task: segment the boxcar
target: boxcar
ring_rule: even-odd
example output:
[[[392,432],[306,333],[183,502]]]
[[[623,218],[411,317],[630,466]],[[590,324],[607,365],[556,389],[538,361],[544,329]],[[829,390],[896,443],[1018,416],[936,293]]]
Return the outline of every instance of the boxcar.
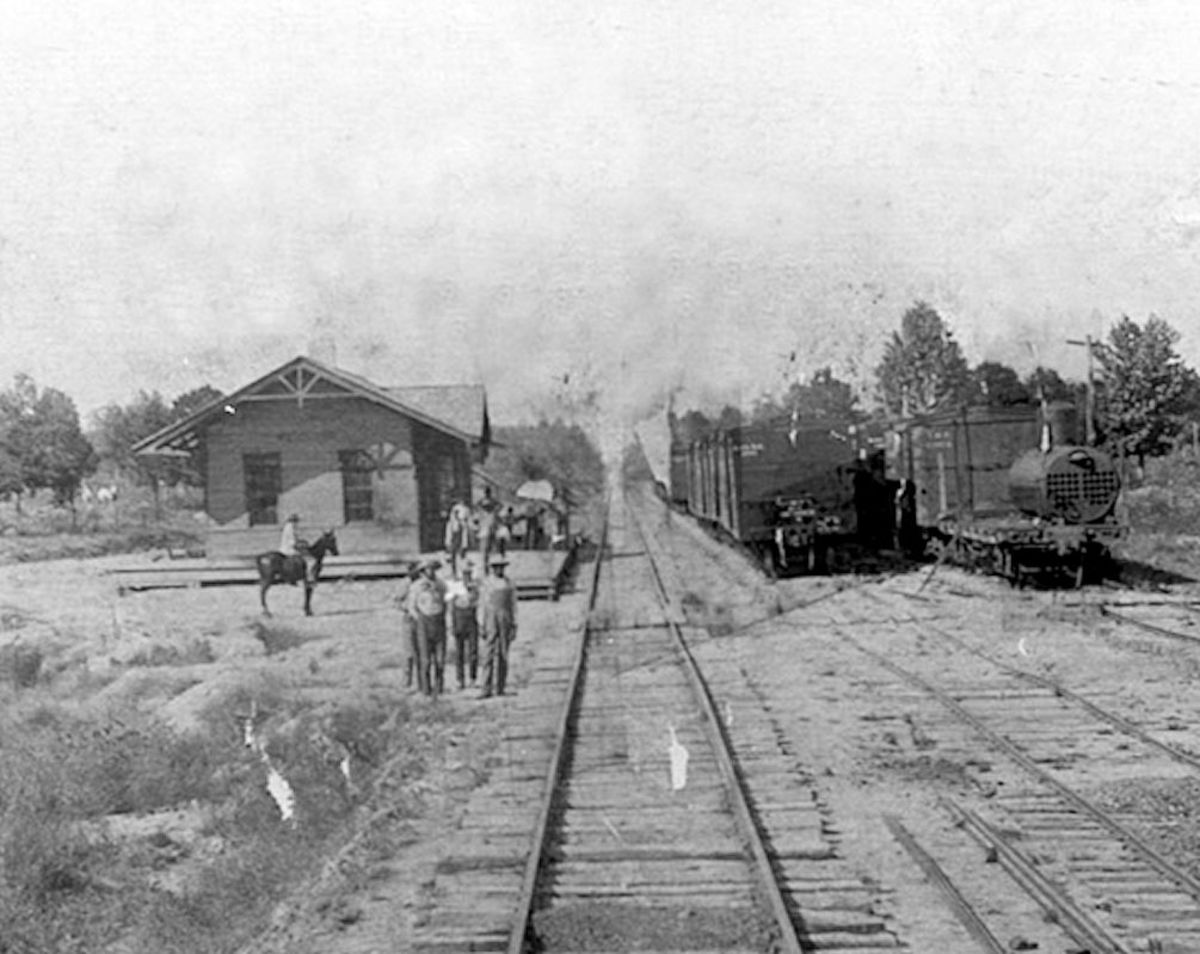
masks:
[[[1101,568],[1111,546],[1124,532],[1114,514],[1121,481],[1112,460],[1103,451],[1078,444],[1077,418],[1073,406],[1061,404],[1048,407],[974,408],[916,418],[895,426],[889,436],[891,475],[904,485],[901,535],[910,549],[919,551],[929,545],[963,564],[996,570],[1017,584],[1033,572],[1068,572],[1078,584]]]
[[[813,571],[821,565],[829,549],[854,534],[858,525],[857,514],[862,511],[865,481],[875,483],[860,456],[860,439],[852,423],[841,421],[807,422],[797,427],[787,420],[717,431],[688,445],[685,461],[687,508],[698,517],[721,528],[757,554],[769,571],[797,568]]]

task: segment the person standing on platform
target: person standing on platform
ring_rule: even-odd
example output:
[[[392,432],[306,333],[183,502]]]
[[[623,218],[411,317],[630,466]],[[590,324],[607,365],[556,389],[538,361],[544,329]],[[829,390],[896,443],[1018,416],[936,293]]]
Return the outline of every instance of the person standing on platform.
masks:
[[[509,648],[517,633],[517,602],[515,585],[504,575],[508,560],[499,556],[493,557],[489,565],[490,572],[480,589],[479,604],[479,618],[481,634],[485,647],[486,661],[482,698],[504,694],[507,677]]]
[[[479,633],[477,616],[479,600],[479,586],[474,577],[473,565],[464,561],[460,580],[452,581],[448,587],[451,623],[456,649],[455,660],[457,684],[460,690],[464,689],[467,678],[473,687],[476,683],[478,671]]]
[[[541,523],[541,515],[540,510],[535,504],[531,503],[527,506],[525,549],[540,549]]]
[[[465,503],[458,501],[451,507],[445,527],[444,544],[452,576],[458,576],[458,561],[464,558],[470,549],[471,537],[471,512]]]
[[[485,567],[489,566],[490,557],[496,541],[496,530],[498,515],[498,503],[493,496],[490,487],[485,487],[481,498],[476,508],[476,520],[481,564]]]
[[[421,573],[410,591],[409,604],[416,626],[417,661],[418,677],[422,693],[436,697],[444,690],[444,669],[446,649],[446,619],[445,586],[436,574],[442,563],[435,559],[430,559],[421,564]]]
[[[400,638],[402,649],[405,655],[405,688],[412,688],[415,674],[418,667],[418,658],[416,636],[416,623],[410,608],[409,601],[411,591],[419,575],[419,563],[413,562],[408,565],[407,575],[403,578],[394,598],[395,604],[400,611]]]
[[[501,556],[505,556],[513,537],[514,526],[516,519],[514,509],[510,504],[501,510],[498,520],[496,532],[496,552]]]

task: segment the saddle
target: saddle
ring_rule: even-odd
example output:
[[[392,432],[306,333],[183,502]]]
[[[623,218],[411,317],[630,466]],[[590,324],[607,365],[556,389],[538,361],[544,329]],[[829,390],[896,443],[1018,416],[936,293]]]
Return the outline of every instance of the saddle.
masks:
[[[278,571],[275,575],[274,582],[287,583],[293,585],[310,577],[313,562],[306,548],[297,554],[285,556],[280,554],[281,560]]]

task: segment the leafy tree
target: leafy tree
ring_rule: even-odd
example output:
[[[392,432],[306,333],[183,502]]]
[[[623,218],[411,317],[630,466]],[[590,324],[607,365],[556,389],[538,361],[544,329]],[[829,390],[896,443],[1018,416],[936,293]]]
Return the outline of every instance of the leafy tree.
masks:
[[[1014,369],[1002,363],[993,361],[983,361],[971,371],[972,386],[976,393],[976,402],[987,406],[1000,407],[1029,404],[1032,398],[1029,388],[1023,383]]]
[[[19,373],[14,379],[12,387],[0,393],[0,493],[15,497],[18,513],[21,507],[21,495],[30,488],[28,478],[28,462],[34,447],[33,421],[37,397],[36,385],[31,377]]]
[[[14,386],[0,395],[0,480],[6,492],[16,494],[19,502],[21,492],[50,489],[59,505],[72,504],[83,478],[95,470],[97,462],[94,449],[81,430],[78,413],[74,403],[65,393],[52,388],[39,390],[31,377],[20,373],[14,380]]]
[[[133,455],[131,451],[133,445],[164,427],[183,419],[223,397],[221,392],[209,385],[204,385],[179,395],[169,406],[160,393],[143,391],[128,405],[111,404],[101,409],[95,416],[94,437],[100,457],[124,477],[144,485],[156,486],[159,480],[173,485],[181,482],[198,487],[202,479],[190,460],[184,457],[160,458]]]
[[[1025,379],[1025,387],[1034,401],[1043,400],[1050,402],[1076,399],[1079,386],[1065,381],[1061,377],[1055,370],[1039,366]]]
[[[1102,414],[1110,438],[1142,464],[1146,457],[1166,452],[1183,426],[1182,416],[1188,409],[1189,398],[1194,394],[1196,376],[1174,349],[1180,335],[1165,321],[1152,314],[1141,327],[1126,315],[1111,328],[1107,341],[1096,344],[1095,357],[1102,371],[1105,386],[1102,405]]]
[[[166,478],[169,465],[156,458],[137,457],[130,449],[140,440],[173,423],[177,418],[158,392],[141,391],[129,405],[110,404],[98,411],[95,417],[94,441],[100,457],[124,477],[141,484],[149,485],[159,478]]]
[[[59,505],[73,504],[83,478],[95,470],[98,462],[94,449],[82,432],[78,412],[72,399],[60,391],[48,388],[41,391],[35,410],[33,430],[35,449],[31,456],[28,480],[30,486],[50,489]]]
[[[885,408],[890,414],[905,416],[924,413],[966,402],[970,391],[970,376],[967,363],[957,342],[939,314],[925,302],[918,301],[903,315],[900,332],[895,332],[885,347],[883,359],[876,369],[876,373]]]
[[[605,481],[604,463],[600,451],[580,426],[557,420],[551,423],[543,419],[534,427],[500,427],[496,429],[497,445],[490,454],[487,469],[501,484],[513,491],[527,480],[549,480],[563,497],[569,507],[575,510],[603,494]]]
[[[189,416],[195,412],[223,398],[224,394],[212,386],[206,384],[182,394],[175,398],[171,408],[173,418],[177,421]]]
[[[751,420],[757,423],[795,414],[804,419],[830,417],[838,419],[856,418],[860,416],[856,406],[857,399],[850,384],[835,377],[830,367],[817,370],[809,384],[793,383],[779,400],[767,396],[758,402],[752,411]]]

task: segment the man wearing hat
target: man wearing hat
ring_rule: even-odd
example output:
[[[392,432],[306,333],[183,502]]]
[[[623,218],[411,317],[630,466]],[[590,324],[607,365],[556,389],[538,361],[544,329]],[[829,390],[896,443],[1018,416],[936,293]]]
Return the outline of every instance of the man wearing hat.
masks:
[[[477,616],[479,600],[479,586],[474,577],[474,568],[469,561],[464,560],[461,567],[461,578],[450,582],[447,590],[449,599],[452,628],[456,646],[455,664],[458,689],[463,689],[468,676],[471,685],[476,685],[478,665],[479,635]]]
[[[293,557],[298,553],[296,533],[300,517],[294,513],[288,517],[283,526],[280,539],[279,550],[285,557]]]
[[[485,644],[486,660],[484,687],[481,698],[504,694],[506,682],[509,646],[516,636],[516,591],[512,581],[506,577],[507,558],[497,555],[489,561],[489,574],[481,586],[479,601],[479,618],[482,638]]]
[[[316,561],[309,552],[307,542],[296,535],[300,519],[298,514],[292,513],[285,522],[281,531],[279,551],[284,557],[285,564],[295,564],[298,560],[303,566],[303,575],[309,581],[315,583],[315,573]]]
[[[457,577],[459,561],[464,558],[470,548],[471,536],[471,510],[463,501],[458,501],[453,504],[448,515],[444,533],[444,545],[448,556],[451,575]]]
[[[421,690],[424,694],[436,696],[444,690],[444,668],[446,648],[446,617],[445,584],[436,577],[441,564],[437,559],[427,559],[421,566],[420,575],[411,588],[409,596],[409,606],[416,625],[416,639],[418,678]]]
[[[412,688],[414,681],[414,674],[418,668],[418,658],[416,634],[416,622],[410,607],[410,597],[413,586],[420,575],[419,563],[415,561],[409,563],[406,576],[402,578],[400,585],[395,594],[394,601],[401,614],[400,621],[401,648],[405,655],[405,687]],[[418,678],[418,687],[422,682]]]

